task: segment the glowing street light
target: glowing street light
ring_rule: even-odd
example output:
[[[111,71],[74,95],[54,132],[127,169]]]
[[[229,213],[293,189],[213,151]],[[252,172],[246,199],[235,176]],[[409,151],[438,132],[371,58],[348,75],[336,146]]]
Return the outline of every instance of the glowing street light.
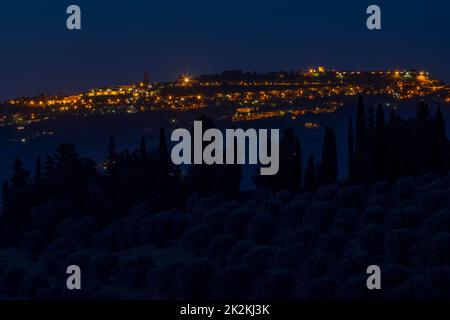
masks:
[[[188,75],[184,75],[182,80],[185,85],[189,85],[191,83],[191,79]]]

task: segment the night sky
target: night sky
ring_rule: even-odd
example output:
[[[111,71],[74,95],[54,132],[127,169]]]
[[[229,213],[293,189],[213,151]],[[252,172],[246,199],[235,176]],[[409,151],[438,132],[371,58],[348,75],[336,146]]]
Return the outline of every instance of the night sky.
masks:
[[[151,81],[171,80],[181,73],[197,74],[218,72],[229,69],[237,69],[263,71],[305,69],[311,66],[323,65],[338,69],[362,69],[413,68],[424,69],[450,83],[450,2],[446,0],[347,1],[253,0],[202,1],[134,0],[122,1],[104,0],[36,1],[2,1],[0,8],[0,100],[23,95],[35,95],[43,92],[54,93],[62,91],[68,93],[106,85],[133,82],[142,79],[144,71],[149,71]],[[378,4],[382,10],[382,31],[369,31],[366,27],[366,7],[371,4]],[[66,7],[71,4],[78,4],[82,11],[82,31],[69,31],[66,27]]]

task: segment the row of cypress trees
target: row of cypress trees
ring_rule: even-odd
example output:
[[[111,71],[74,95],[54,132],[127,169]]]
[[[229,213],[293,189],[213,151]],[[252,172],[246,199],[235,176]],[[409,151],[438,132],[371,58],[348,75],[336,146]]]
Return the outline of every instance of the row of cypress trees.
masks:
[[[363,99],[360,95],[357,108],[356,123],[354,130],[351,117],[348,123],[348,165],[349,179],[352,183],[369,184],[379,180],[386,180],[393,181],[401,176],[412,175],[419,175],[431,170],[443,173],[448,170],[448,142],[445,131],[445,122],[440,107],[437,108],[434,118],[430,118],[430,107],[424,102],[419,103],[416,110],[416,117],[405,120],[397,116],[392,109],[387,123],[384,118],[384,111],[381,105],[377,107],[375,116],[373,106],[365,108]]]

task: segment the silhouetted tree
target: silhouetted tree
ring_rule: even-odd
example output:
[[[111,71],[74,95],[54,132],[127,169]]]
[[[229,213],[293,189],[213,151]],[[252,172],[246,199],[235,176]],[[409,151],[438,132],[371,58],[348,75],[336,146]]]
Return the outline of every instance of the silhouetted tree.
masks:
[[[430,118],[429,105],[422,101],[418,104],[417,108],[416,123],[411,133],[413,139],[409,141],[402,141],[404,146],[411,148],[411,152],[407,152],[406,156],[414,161],[412,162],[409,174],[415,175],[424,173],[428,171],[432,168],[432,158],[433,124]]]
[[[197,193],[201,195],[208,195],[215,194],[217,191],[219,181],[220,171],[219,167],[223,167],[220,165],[209,165],[202,163],[204,164],[191,164],[188,169],[185,180],[187,190],[191,194]],[[202,116],[197,120],[202,122],[203,131],[210,129],[215,127],[215,126],[212,120],[205,116]],[[207,143],[202,141],[202,146],[201,150],[203,151]],[[193,144],[191,154],[194,155]]]
[[[43,177],[46,181],[47,184],[50,184],[55,175],[56,167],[55,160],[53,156],[49,154],[47,154],[46,157],[46,159],[44,163],[43,172]]]
[[[428,120],[430,116],[430,112],[429,107],[424,101],[421,101],[418,105],[416,109],[416,117],[418,121],[424,121]]]
[[[240,188],[240,184],[242,177],[242,165],[237,163],[238,157],[238,151],[236,138],[235,137],[234,148],[234,164],[227,164],[223,166],[221,170],[220,179],[221,183],[218,184],[219,192],[222,195],[227,198],[232,198],[237,196],[239,192]],[[226,154],[226,150],[224,150],[224,154]]]
[[[326,127],[325,132],[322,153],[322,175],[321,179],[324,185],[336,183],[337,178],[337,156],[336,141],[335,132],[334,128]]]
[[[447,158],[448,142],[445,131],[445,122],[441,110],[440,105],[436,112],[436,113],[433,125],[434,125],[433,132],[433,168],[439,172],[444,173],[447,169],[446,160]]]
[[[7,202],[10,195],[10,188],[9,183],[8,181],[4,181],[2,189],[2,193],[3,205],[4,206],[6,202]]]
[[[383,107],[380,104],[377,108],[376,117],[375,150],[375,157],[376,179],[383,179],[387,177],[388,169],[388,152],[386,131],[385,124]]]
[[[356,126],[355,143],[355,154],[357,157],[361,157],[363,153],[364,146],[365,140],[365,132],[366,126],[365,111],[364,102],[362,96],[359,96],[357,110]]]
[[[146,142],[144,134],[143,136],[142,134],[140,142],[140,146],[139,153],[142,160],[145,161],[147,157],[148,153],[147,155]]]
[[[367,120],[366,134],[365,138],[366,140],[365,144],[365,148],[363,156],[363,181],[369,184],[373,183],[376,179],[376,161],[375,157],[376,149],[376,133],[375,122],[374,109],[372,104],[367,111]]]
[[[355,174],[358,181],[361,182],[363,178],[364,155],[366,139],[366,127],[365,108],[363,99],[361,94],[358,99],[357,114],[356,120],[355,137]]]
[[[302,180],[302,168],[301,145],[295,133],[292,129],[288,129],[284,132],[280,141],[279,152],[280,152],[279,159],[279,169],[278,173],[272,176],[263,176],[259,174],[259,169],[253,178],[254,184],[260,188],[270,189],[276,191],[285,189],[298,190],[301,188]]]
[[[348,173],[350,181],[354,182],[355,178],[355,162],[354,143],[353,130],[352,119],[353,118],[349,117],[348,124]]]
[[[34,183],[36,186],[40,186],[42,181],[42,169],[40,157],[38,157],[36,161],[36,165],[34,179]]]
[[[159,163],[158,161],[161,178],[164,179],[168,179],[170,171],[170,163],[169,154],[167,146],[166,137],[165,133],[164,128],[160,128],[159,143],[158,147]]]
[[[303,187],[305,191],[310,192],[314,191],[316,187],[316,175],[315,168],[314,159],[313,155],[310,155],[308,159],[304,177],[304,180]]]
[[[117,148],[116,143],[114,137],[110,136],[108,142],[107,146],[107,150],[105,162],[106,163],[107,175],[111,177],[115,175],[116,173],[118,157],[117,152]]]
[[[21,188],[26,185],[28,177],[29,177],[29,172],[24,170],[22,162],[17,156],[14,160],[13,169],[13,173],[11,179],[11,186],[13,189],[17,189]]]
[[[388,146],[388,176],[390,181],[394,181],[398,177],[400,173],[400,150],[399,146],[400,140],[400,133],[399,122],[395,114],[394,110],[391,110],[390,115],[388,126],[388,140],[387,138]]]
[[[300,141],[298,139],[293,129],[287,129],[284,133],[280,141],[280,167],[277,176],[278,185],[278,189],[286,189],[299,190],[301,186],[302,180],[302,162]]]

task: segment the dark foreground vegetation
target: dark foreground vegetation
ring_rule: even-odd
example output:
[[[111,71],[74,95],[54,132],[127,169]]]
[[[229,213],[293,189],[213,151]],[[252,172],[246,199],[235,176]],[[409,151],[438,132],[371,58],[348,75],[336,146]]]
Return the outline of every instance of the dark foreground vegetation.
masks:
[[[432,118],[426,104],[418,105],[416,118],[404,120],[391,113],[386,123],[382,107],[366,109],[360,98],[355,128],[349,120],[349,179],[337,181],[337,147],[333,128],[326,128],[321,160],[316,163],[311,155],[303,171],[300,141],[291,130],[285,131],[280,142],[280,171],[275,177],[254,176],[256,189],[249,192],[239,192],[242,167],[238,166],[191,166],[185,175],[171,163],[163,129],[157,150],[147,150],[144,137],[138,151],[117,151],[113,137],[108,143],[105,160],[100,166],[89,159],[80,158],[72,144],[62,144],[42,161],[38,159],[33,175],[23,168],[20,159],[15,160],[12,178],[4,184],[2,213],[0,220],[0,298],[82,298],[167,299],[202,298],[343,299],[433,299],[450,298],[450,183],[448,147],[444,122],[438,108]],[[66,267],[75,264],[82,269],[82,291],[66,289]],[[368,265],[380,265],[382,273],[382,290],[369,291],[366,286]],[[203,118],[204,126],[214,126],[210,120]]]

